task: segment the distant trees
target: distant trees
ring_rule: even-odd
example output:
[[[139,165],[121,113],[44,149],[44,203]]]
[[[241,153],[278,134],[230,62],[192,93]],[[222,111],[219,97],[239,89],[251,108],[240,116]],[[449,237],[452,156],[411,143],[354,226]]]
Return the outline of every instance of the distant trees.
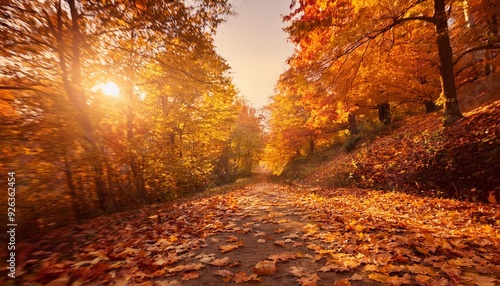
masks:
[[[226,1],[199,0],[191,1],[158,1],[140,0],[96,1],[61,0],[37,1],[11,0],[0,3],[0,99],[2,132],[0,169],[19,172],[19,196],[27,210],[21,216],[43,228],[50,222],[64,222],[59,213],[67,208],[77,219],[99,211],[113,211],[136,205],[162,200],[196,191],[221,181],[218,166],[223,157],[230,157],[243,171],[255,160],[259,144],[245,142],[260,132],[259,125],[246,105],[238,101],[237,92],[228,75],[229,66],[214,50],[213,35],[217,27],[231,11],[231,5]],[[98,87],[107,82],[115,82],[121,90],[118,98],[106,97]],[[244,119],[240,114],[245,109],[253,126],[250,133],[237,134]],[[45,209],[40,208],[39,203],[44,201]],[[230,155],[224,152],[230,148]]]

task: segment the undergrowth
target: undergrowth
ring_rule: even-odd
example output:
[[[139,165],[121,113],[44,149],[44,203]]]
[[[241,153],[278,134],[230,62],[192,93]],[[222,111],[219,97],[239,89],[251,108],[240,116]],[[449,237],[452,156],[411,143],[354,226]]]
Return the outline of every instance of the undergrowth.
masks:
[[[337,145],[333,148],[319,152],[313,155],[291,162],[284,171],[282,177],[293,183],[326,187],[357,187],[382,190],[399,191],[427,196],[453,198],[464,200],[495,203],[500,201],[500,182],[496,171],[500,169],[500,142],[499,138],[500,126],[500,100],[471,112],[465,118],[446,128],[442,126],[441,112],[417,115],[398,122],[387,128],[378,128],[371,132],[363,132],[358,135],[348,137],[342,146]]]

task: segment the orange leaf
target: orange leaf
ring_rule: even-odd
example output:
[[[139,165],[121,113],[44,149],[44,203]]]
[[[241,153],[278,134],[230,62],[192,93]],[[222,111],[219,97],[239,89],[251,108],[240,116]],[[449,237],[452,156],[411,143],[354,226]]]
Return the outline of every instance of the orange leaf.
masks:
[[[200,274],[198,272],[194,271],[195,272],[190,272],[184,273],[182,277],[181,278],[182,281],[185,281],[199,278],[200,276]]]
[[[298,281],[300,285],[305,286],[315,286],[317,285],[317,281],[321,279],[319,277],[316,273],[305,276],[297,280],[297,283]]]
[[[278,240],[274,242],[276,244],[280,246],[284,246],[285,245],[285,241],[283,240]]]
[[[242,271],[235,274],[234,281],[235,283],[250,282],[259,282],[263,281],[255,274],[249,276],[244,272]]]
[[[379,273],[373,273],[369,275],[369,279],[373,280],[389,285],[395,285],[410,284],[411,282],[410,275],[406,274],[402,277],[395,276],[391,276]]]
[[[220,267],[228,265],[230,262],[230,258],[228,257],[226,257],[221,259],[217,259],[209,264]]]
[[[297,259],[297,255],[293,253],[289,252],[284,252],[277,254],[273,254],[268,257],[268,259],[276,261],[282,261],[282,262],[294,259]]]
[[[301,277],[306,276],[311,274],[304,268],[303,267],[291,266],[289,269],[289,273],[297,277]]]
[[[231,277],[235,275],[230,271],[226,270],[218,270],[213,274],[220,276],[222,276],[224,278]]]
[[[343,278],[345,279],[342,279],[335,281],[333,285],[336,286],[350,286],[352,285],[347,278]]]
[[[253,270],[254,273],[260,275],[270,275],[274,274],[277,270],[277,267],[274,261],[264,260],[266,261],[261,261],[257,263]]]
[[[222,253],[228,252],[233,250],[239,247],[244,245],[244,242],[242,241],[237,242],[239,243],[224,245],[219,246],[220,249]]]

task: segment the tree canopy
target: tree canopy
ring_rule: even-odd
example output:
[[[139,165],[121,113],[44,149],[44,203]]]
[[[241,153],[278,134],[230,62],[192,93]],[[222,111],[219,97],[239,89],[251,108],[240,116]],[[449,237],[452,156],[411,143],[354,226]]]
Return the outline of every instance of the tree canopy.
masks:
[[[69,210],[71,220],[159,201],[203,190],[207,187],[229,182],[244,174],[256,163],[260,147],[252,140],[261,133],[257,114],[239,97],[230,77],[228,64],[215,50],[213,37],[217,28],[234,11],[230,2],[217,0],[171,1],[128,0],[100,1],[59,0],[41,1],[11,0],[0,3],[0,100],[2,108],[2,170],[18,170],[24,174],[18,178],[24,207],[20,214],[32,230],[67,221],[60,216]],[[226,168],[220,168],[223,160]]]

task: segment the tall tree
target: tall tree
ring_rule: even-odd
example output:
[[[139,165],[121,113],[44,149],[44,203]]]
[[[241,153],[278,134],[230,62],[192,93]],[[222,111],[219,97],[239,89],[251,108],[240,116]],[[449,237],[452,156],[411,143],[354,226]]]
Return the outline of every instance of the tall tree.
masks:
[[[418,21],[422,22],[424,27],[430,25],[434,28],[439,65],[441,85],[445,108],[444,120],[446,124],[451,123],[462,117],[458,104],[455,83],[453,52],[450,40],[448,22],[448,11],[444,0],[395,2],[389,1],[310,1],[301,0],[292,2],[292,8],[298,5],[285,19],[291,23],[287,30],[292,41],[300,45],[300,53],[314,62],[310,67],[319,71],[326,70],[335,62],[350,55],[358,49],[365,49],[367,44],[374,42],[382,43],[381,39],[387,35],[394,36],[394,30],[411,22]],[[317,49],[305,48],[312,42],[325,44],[316,44]],[[490,48],[495,46],[499,43],[491,43]]]

